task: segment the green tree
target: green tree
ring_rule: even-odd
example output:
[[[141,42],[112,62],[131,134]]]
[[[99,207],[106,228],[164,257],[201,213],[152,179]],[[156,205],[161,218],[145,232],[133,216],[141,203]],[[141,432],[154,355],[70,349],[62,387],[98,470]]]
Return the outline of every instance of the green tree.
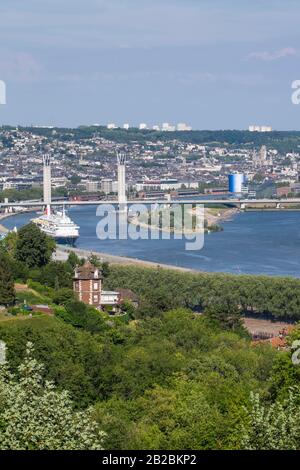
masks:
[[[5,248],[6,252],[11,256],[14,256],[15,254],[16,247],[18,236],[18,234],[14,231],[12,231],[7,233],[2,243]]]
[[[103,317],[99,311],[92,307],[87,305],[82,302],[77,300],[72,299],[65,304],[65,309],[62,311],[56,314],[61,318],[67,323],[69,323],[77,328],[81,328],[92,333],[100,332],[105,330],[105,323]]]
[[[70,181],[72,185],[76,185],[80,183],[81,179],[81,177],[77,175],[72,175],[70,179]]]
[[[50,261],[47,265],[42,268],[40,272],[40,282],[44,284],[49,287],[55,288],[57,290],[64,288],[68,288],[71,289],[72,287],[73,270],[69,264],[58,261]]]
[[[241,329],[242,326],[240,310],[234,300],[228,297],[223,296],[225,297],[215,298],[210,301],[204,311],[205,315],[211,320],[219,322],[221,326],[230,329],[234,330]]]
[[[101,268],[101,263],[98,257],[92,253],[91,253],[89,257],[88,256],[88,261],[93,265],[96,267]]]
[[[26,282],[29,277],[29,273],[30,271],[27,265],[23,262],[17,260],[11,257],[10,261],[11,271],[13,275],[15,281],[19,280],[22,282]]]
[[[101,357],[101,342],[87,332],[73,327],[56,317],[40,316],[27,321],[6,321],[0,322],[0,337],[7,345],[7,354],[10,366],[14,373],[17,373],[17,368],[23,359],[27,341],[31,341],[35,346],[35,356],[39,362],[45,363],[45,378],[55,382],[61,390],[66,390],[70,392],[76,406],[81,408],[89,405],[98,397],[97,389],[102,380],[102,369],[106,369],[107,366]],[[56,310],[65,310],[62,306]],[[103,387],[107,387],[104,382]]]
[[[0,450],[94,450],[102,449],[102,443],[104,434],[92,418],[92,410],[88,409],[76,413],[67,391],[57,391],[53,383],[48,381],[44,381],[42,377],[43,365],[39,364],[33,357],[33,345],[29,342],[27,346],[25,360],[18,368],[18,377],[10,373],[6,366],[1,366],[0,371]]]
[[[110,272],[110,267],[108,262],[103,262],[101,266],[101,269],[103,277],[106,278],[109,276]]]
[[[242,448],[249,450],[300,450],[300,410],[299,406],[300,400],[300,390],[298,386],[290,389],[288,398],[283,401],[278,400],[274,403],[270,404],[265,404],[261,399],[259,395],[252,393],[250,401],[251,405],[249,409],[246,422],[242,429],[241,438]]]
[[[15,256],[17,260],[25,263],[29,268],[36,267],[42,267],[48,263],[55,248],[55,241],[43,233],[34,223],[30,223],[19,230],[17,243],[16,244]]]
[[[5,305],[7,306],[13,304],[15,300],[15,295],[13,275],[11,271],[8,257],[0,252],[0,305]]]
[[[77,265],[83,265],[85,260],[83,258],[79,258],[75,252],[71,251],[68,256],[67,264],[68,262],[72,268],[73,270],[76,266]]]
[[[52,299],[55,304],[60,305],[64,305],[71,301],[75,300],[75,298],[73,290],[68,288],[62,288],[55,292],[55,293]]]

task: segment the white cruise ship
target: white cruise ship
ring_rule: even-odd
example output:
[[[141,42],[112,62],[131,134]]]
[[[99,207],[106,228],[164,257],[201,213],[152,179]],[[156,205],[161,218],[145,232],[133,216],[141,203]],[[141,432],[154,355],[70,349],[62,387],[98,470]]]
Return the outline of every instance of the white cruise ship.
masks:
[[[46,211],[46,214],[32,220],[41,230],[43,232],[49,236],[53,237],[59,244],[63,244],[74,245],[76,241],[79,236],[79,228],[66,214],[64,206],[63,211],[51,214],[51,213],[48,207]]]

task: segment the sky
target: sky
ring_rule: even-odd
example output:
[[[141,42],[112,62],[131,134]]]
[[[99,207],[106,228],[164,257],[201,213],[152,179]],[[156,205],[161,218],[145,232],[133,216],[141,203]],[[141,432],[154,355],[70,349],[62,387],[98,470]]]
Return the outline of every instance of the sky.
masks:
[[[269,125],[278,130],[300,130],[300,105],[291,104],[292,82],[300,79],[300,0],[253,0],[249,2],[238,0],[83,0],[0,0],[0,80],[6,83],[6,105],[0,104],[0,124],[75,126],[85,124],[128,123],[135,126],[144,121],[150,126],[164,122],[186,122],[196,129],[246,129],[250,124]]]

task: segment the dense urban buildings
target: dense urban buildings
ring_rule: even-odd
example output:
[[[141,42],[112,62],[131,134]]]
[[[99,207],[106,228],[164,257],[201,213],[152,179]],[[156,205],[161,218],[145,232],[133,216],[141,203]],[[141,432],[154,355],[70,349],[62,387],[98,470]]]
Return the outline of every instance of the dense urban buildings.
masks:
[[[299,193],[298,180],[300,156],[297,145],[292,146],[285,136],[279,141],[274,138],[266,145],[260,136],[272,136],[274,133],[256,132],[251,134],[255,138],[247,137],[247,132],[237,131],[236,137],[233,131],[223,132],[222,141],[216,142],[216,136],[212,132],[204,142],[199,142],[200,131],[160,132],[145,130],[128,130],[112,129],[104,132],[105,128],[99,126],[90,128],[65,129],[51,128],[15,128],[1,127],[0,132],[0,189],[3,197],[9,197],[23,190],[37,190],[41,188],[43,177],[43,157],[45,153],[51,155],[52,171],[52,189],[54,196],[94,194],[105,195],[116,194],[118,190],[116,156],[118,152],[126,154],[126,191],[131,196],[148,192],[191,191],[228,191],[228,174],[244,174],[248,183],[243,186],[244,195],[249,191],[260,191],[268,196],[279,194]]]

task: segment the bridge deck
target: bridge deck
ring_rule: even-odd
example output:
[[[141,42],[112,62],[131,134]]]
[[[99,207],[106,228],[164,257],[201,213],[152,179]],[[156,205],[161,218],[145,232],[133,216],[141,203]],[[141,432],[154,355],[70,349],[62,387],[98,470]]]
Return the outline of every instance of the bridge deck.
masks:
[[[176,199],[169,201],[165,199],[156,199],[128,200],[127,205],[140,204],[149,204],[153,203],[164,204],[203,204],[207,205],[220,204],[243,205],[241,204],[250,205],[285,204],[283,205],[292,204],[300,204],[300,198],[282,199],[233,199],[228,198],[224,199]],[[114,205],[118,204],[118,200],[79,201],[63,201],[52,201],[50,205],[53,206],[60,206],[63,204],[67,206],[86,205],[97,205],[101,204]],[[0,203],[0,207],[4,208],[9,207],[41,207],[46,205],[43,201],[22,201],[20,202],[16,202]]]

